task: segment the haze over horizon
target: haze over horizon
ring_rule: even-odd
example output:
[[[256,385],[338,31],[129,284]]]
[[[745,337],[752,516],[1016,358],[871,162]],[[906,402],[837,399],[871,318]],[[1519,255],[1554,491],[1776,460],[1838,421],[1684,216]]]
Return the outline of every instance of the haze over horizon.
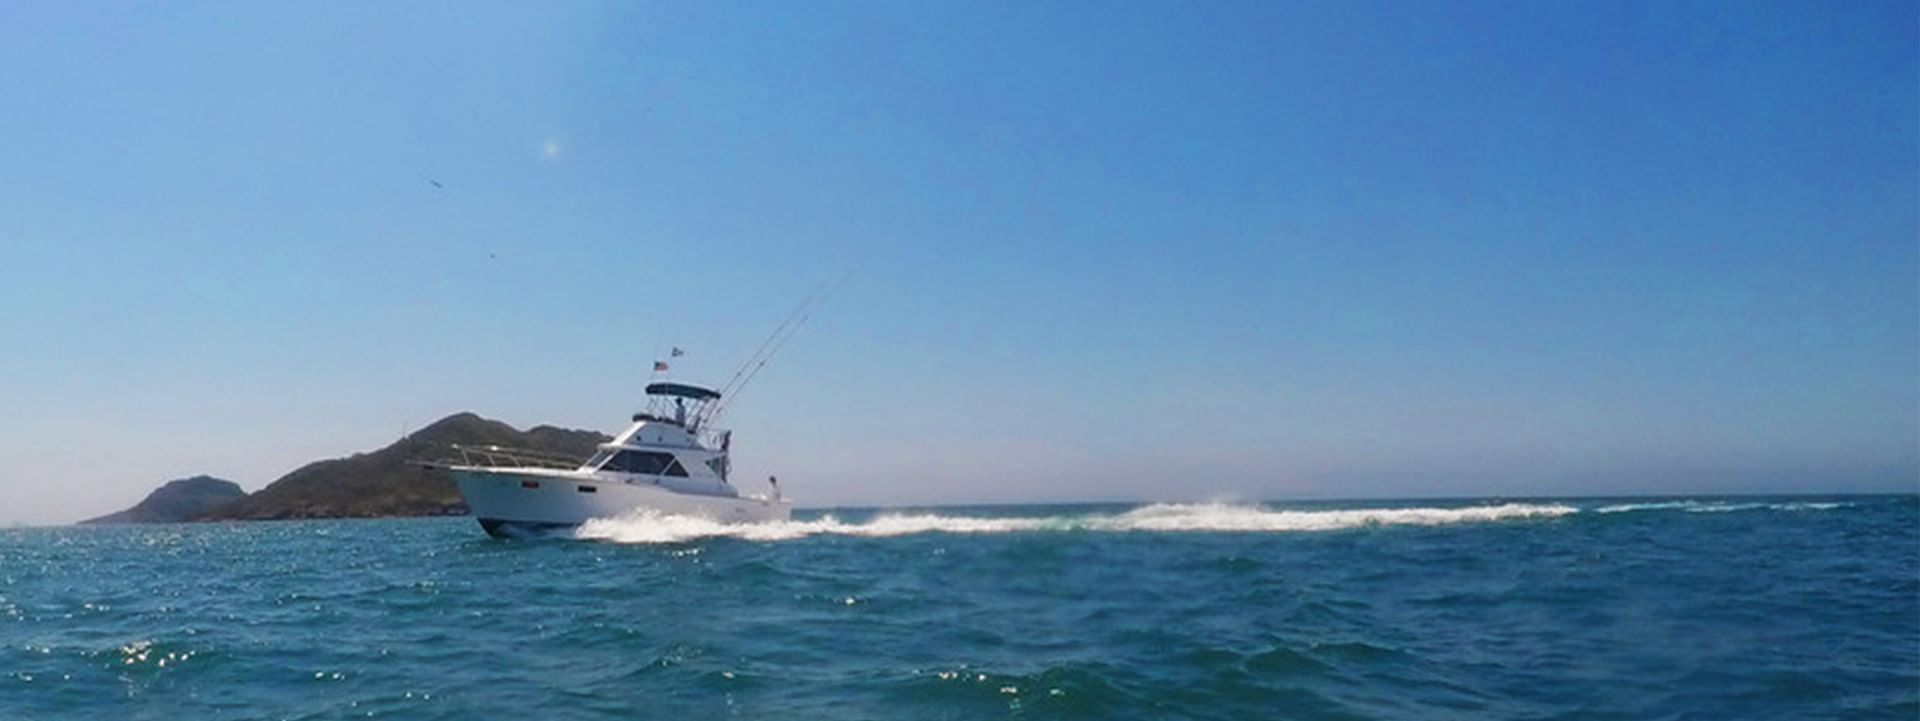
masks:
[[[375,449],[447,414],[468,410],[515,424],[616,430],[637,406],[654,359],[672,362],[672,377],[719,386],[793,307],[827,280],[850,278],[733,407],[737,483],[775,474],[802,505],[1246,498],[1885,492],[1920,491],[1920,13],[1913,2],[1675,7],[1656,3],[1251,3],[1013,4],[85,5],[21,3],[0,7],[0,270],[0,523],[61,523],[128,507],[165,480],[205,473],[257,489],[306,462]]]

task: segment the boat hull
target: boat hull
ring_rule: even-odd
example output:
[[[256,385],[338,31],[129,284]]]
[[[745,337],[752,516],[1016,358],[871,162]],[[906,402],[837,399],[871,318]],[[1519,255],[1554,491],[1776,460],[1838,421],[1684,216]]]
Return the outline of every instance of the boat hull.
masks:
[[[449,471],[471,512],[486,532],[499,538],[575,527],[591,519],[615,517],[639,512],[698,517],[721,522],[758,522],[788,520],[792,507],[787,501],[756,496],[717,496],[675,492],[647,482],[624,482],[564,471],[511,470],[455,467]]]

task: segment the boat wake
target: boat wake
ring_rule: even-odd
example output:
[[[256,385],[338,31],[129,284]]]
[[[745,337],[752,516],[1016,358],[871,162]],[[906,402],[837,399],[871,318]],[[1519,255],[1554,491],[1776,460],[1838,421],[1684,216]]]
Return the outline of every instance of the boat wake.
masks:
[[[1218,504],[1153,504],[1122,513],[1031,517],[997,517],[932,514],[883,514],[864,521],[847,522],[830,515],[810,520],[738,524],[725,524],[701,518],[643,513],[587,521],[574,533],[577,538],[627,543],[675,543],[715,537],[731,537],[760,541],[780,541],[818,535],[885,537],[930,533],[1101,532],[1281,532],[1324,531],[1371,526],[1421,526],[1549,518],[1578,513],[1578,508],[1555,504],[1509,503],[1483,506],[1308,510],[1279,510],[1253,506]]]
[[[1693,513],[1716,513],[1758,510],[1790,511],[1831,510],[1852,505],[1838,502],[1741,502],[1678,500],[1669,501],[1620,504],[1597,507],[1594,512],[1604,514],[1649,511],[1679,511]]]

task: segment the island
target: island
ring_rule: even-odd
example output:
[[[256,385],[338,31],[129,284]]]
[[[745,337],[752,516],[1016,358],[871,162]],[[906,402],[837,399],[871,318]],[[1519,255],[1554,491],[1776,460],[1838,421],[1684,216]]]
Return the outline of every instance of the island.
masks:
[[[203,475],[169,481],[131,508],[80,522],[84,524],[174,523],[190,520],[228,503],[244,498],[248,494],[235,482]]]
[[[443,471],[425,467],[421,462],[448,459],[454,446],[499,446],[535,451],[545,455],[585,459],[611,437],[598,432],[541,425],[522,431],[508,424],[466,411],[447,416],[378,450],[307,463],[249,495],[232,482],[203,476],[169,482],[135,507],[83,523],[167,523],[176,522],[456,515],[468,512],[454,485]]]

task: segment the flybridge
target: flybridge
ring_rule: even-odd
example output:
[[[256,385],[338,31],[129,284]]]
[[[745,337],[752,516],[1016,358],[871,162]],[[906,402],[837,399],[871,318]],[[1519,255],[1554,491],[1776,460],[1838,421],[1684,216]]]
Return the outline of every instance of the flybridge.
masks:
[[[657,421],[681,426],[689,432],[697,434],[702,430],[706,410],[721,397],[720,393],[707,387],[676,381],[654,381],[644,388],[649,399],[646,411],[634,415],[633,421]]]
[[[669,396],[705,401],[714,400],[720,398],[721,394],[711,389],[691,384],[668,381],[650,383],[645,390],[648,395]]]

